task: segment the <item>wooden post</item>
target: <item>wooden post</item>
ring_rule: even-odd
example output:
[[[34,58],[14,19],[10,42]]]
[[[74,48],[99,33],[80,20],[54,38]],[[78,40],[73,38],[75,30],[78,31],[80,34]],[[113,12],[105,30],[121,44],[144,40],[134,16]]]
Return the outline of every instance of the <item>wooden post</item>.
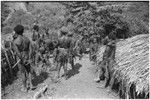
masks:
[[[20,58],[12,68],[16,67],[16,65],[21,61]]]
[[[9,61],[9,57],[8,59],[7,53],[8,52],[4,51],[5,52],[5,56],[8,63],[9,69],[11,76],[12,79],[13,75],[13,74],[10,62]]]
[[[48,85],[46,85],[43,87],[38,91],[34,94],[33,99],[38,99],[40,96],[44,96],[44,94],[48,88]]]
[[[133,99],[136,99],[136,88],[134,83],[133,92]]]
[[[126,96],[125,94],[125,99],[129,99],[129,88],[130,87],[126,86],[126,92],[125,90]]]

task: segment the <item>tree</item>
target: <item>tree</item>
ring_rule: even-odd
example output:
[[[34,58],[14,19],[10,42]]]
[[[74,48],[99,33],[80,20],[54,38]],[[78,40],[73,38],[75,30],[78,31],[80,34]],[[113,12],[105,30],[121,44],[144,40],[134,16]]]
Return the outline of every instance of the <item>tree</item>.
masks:
[[[67,8],[71,17],[70,17],[74,24],[75,24],[75,29],[74,27],[75,32],[80,34],[81,32],[81,35],[86,34],[90,35],[89,36],[95,33],[100,33],[100,35],[104,37],[110,33],[113,30],[117,28],[120,30],[117,34],[118,34],[118,38],[126,38],[139,34],[148,33],[148,23],[147,25],[148,20],[148,17],[146,19],[146,17],[148,14],[148,3],[144,2],[67,2],[63,3],[66,7]],[[143,21],[146,21],[147,19],[147,23]],[[84,32],[82,31],[87,30]]]
[[[16,26],[18,24],[22,24],[22,25],[30,27],[33,22],[33,16],[32,15],[28,13],[23,11],[24,10],[17,10],[13,13],[12,13],[11,17],[6,21],[5,20],[6,25],[12,27],[12,28]]]
[[[4,27],[3,21],[4,22],[8,16],[10,12],[9,6],[8,6],[6,2],[2,1],[4,2],[1,2],[1,26]]]
[[[36,3],[32,2],[34,3],[31,2],[28,6],[32,9],[29,9],[29,10],[34,17],[34,21],[39,24],[43,31],[47,32],[46,33],[50,31],[51,30],[57,30],[62,27],[62,26],[64,23],[64,21],[65,7],[58,3],[52,2],[54,3]]]

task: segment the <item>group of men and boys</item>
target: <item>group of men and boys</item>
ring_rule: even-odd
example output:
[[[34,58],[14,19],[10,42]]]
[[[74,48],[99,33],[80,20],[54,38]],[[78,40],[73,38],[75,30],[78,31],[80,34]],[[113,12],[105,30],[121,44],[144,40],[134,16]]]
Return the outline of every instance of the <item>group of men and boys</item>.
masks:
[[[23,90],[26,91],[28,90],[28,86],[30,89],[34,88],[32,84],[32,77],[36,71],[35,69],[39,66],[38,65],[39,61],[42,61],[44,65],[50,66],[49,61],[50,55],[53,54],[53,63],[56,63],[57,72],[57,77],[60,78],[60,70],[62,66],[64,70],[64,75],[67,80],[67,64],[70,63],[73,69],[75,68],[74,65],[74,60],[75,56],[78,56],[81,60],[82,56],[82,49],[83,49],[81,44],[82,38],[78,40],[76,40],[73,38],[73,34],[68,32],[66,29],[62,29],[58,37],[58,40],[53,41],[50,39],[44,37],[49,37],[44,34],[39,34],[39,27],[38,25],[34,25],[33,30],[32,40],[22,34],[24,34],[24,27],[21,25],[17,25],[14,29],[15,34],[13,36],[13,44],[12,48],[16,55],[18,60],[20,60],[20,62],[18,64],[19,72],[22,74],[21,77],[23,84]],[[102,66],[99,70],[99,74],[97,81],[103,80],[104,78],[105,77],[107,81],[110,81],[110,68],[108,65],[110,61],[111,58],[114,58],[115,48],[115,42],[114,42],[116,37],[113,35],[116,34],[112,32],[112,33],[108,35],[105,39],[107,45],[106,49],[104,53],[103,60],[100,65]],[[96,39],[94,37],[93,39],[90,47],[90,59],[92,59],[92,55],[95,55],[94,57],[96,57],[96,51],[97,53],[98,49],[99,44],[98,44]],[[28,84],[28,80],[29,82],[29,87]]]
[[[53,41],[50,39],[44,37],[48,37],[44,34],[39,34],[39,27],[38,25],[34,25],[33,30],[32,40],[31,40],[23,34],[24,34],[24,26],[20,25],[18,25],[14,28],[13,43],[12,48],[16,55],[17,55],[17,59],[21,61],[18,64],[19,72],[22,74],[21,77],[23,84],[23,91],[27,91],[29,87],[31,89],[34,88],[32,84],[32,76],[36,74],[36,69],[38,66],[39,61],[42,61],[44,65],[50,66],[49,61],[50,56],[52,53],[53,58],[53,62],[56,63],[56,67],[58,74],[57,72],[57,77],[60,78],[60,70],[62,66],[64,70],[64,75],[66,79],[67,77],[67,63],[70,63],[72,67],[73,70],[74,68],[74,59],[75,55],[79,55],[77,56],[81,57],[79,53],[75,52],[78,47],[78,45],[76,41],[73,37],[73,34],[69,33],[66,29],[62,29],[60,32],[61,37],[60,35],[58,38],[58,40]],[[29,86],[28,85],[28,80],[29,82]]]

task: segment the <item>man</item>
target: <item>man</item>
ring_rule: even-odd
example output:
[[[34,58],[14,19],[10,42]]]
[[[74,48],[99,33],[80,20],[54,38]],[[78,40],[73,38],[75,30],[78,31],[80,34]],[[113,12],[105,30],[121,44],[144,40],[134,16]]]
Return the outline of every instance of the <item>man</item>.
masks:
[[[100,80],[105,80],[106,78],[106,82],[105,87],[106,87],[108,86],[111,79],[111,73],[113,62],[113,61],[115,58],[116,43],[116,32],[114,31],[112,32],[105,38],[104,43],[106,46],[105,52],[104,52],[103,56],[103,60],[100,64],[100,67],[98,75],[99,73],[98,78],[99,79],[95,79],[96,82],[100,82]]]
[[[98,50],[98,42],[96,37],[94,36],[92,36],[90,42],[90,60],[92,61],[96,61],[96,54]]]
[[[97,56],[98,46],[99,46],[97,42],[97,38],[94,38],[93,42],[92,51],[92,59],[95,63],[97,66]]]
[[[75,39],[73,38],[73,34],[72,33],[68,33],[68,37],[67,42],[68,40],[67,44],[68,42],[68,48],[69,52],[68,50],[69,54],[69,63],[71,64],[73,71],[74,69],[74,59],[75,55],[76,55],[74,50],[75,46]]]
[[[89,58],[91,62],[92,59],[92,53],[93,41],[93,37],[90,37],[88,41],[89,43]]]
[[[40,36],[39,32],[38,34],[39,28],[39,26],[38,25],[34,25],[33,27],[33,31],[32,40],[35,41],[39,40]]]
[[[57,66],[57,70],[58,74],[57,72],[58,77],[57,75],[58,79],[60,76],[60,70],[62,66],[64,70],[65,75],[64,73],[65,78],[67,78],[66,74],[67,76],[67,66],[70,50],[70,46],[71,42],[69,40],[67,36],[68,32],[68,30],[67,29],[63,27],[61,30],[59,36],[60,34],[59,40],[58,38],[58,43],[55,49],[53,54],[54,56],[54,64],[56,61]]]
[[[48,39],[45,39],[43,43],[43,47],[39,48],[41,49],[39,50],[42,56],[42,62],[45,64],[43,66],[47,65],[46,66],[46,67],[50,66],[50,62],[49,59],[51,54],[53,54],[55,47],[54,40],[53,42],[50,38],[46,38]]]
[[[52,54],[55,48],[55,41],[48,38],[49,39],[45,39],[44,41],[44,45],[46,50],[49,54]]]
[[[83,42],[83,37],[79,38],[77,41],[76,39],[74,50],[75,48],[75,52],[78,53],[75,55],[79,56],[79,60],[81,60],[83,56],[83,52],[84,54],[86,50],[85,45]]]
[[[32,50],[30,58],[31,65],[34,66],[38,67],[39,58],[41,57],[39,50],[41,47],[43,42],[42,38],[39,33],[39,26],[38,25],[34,25],[33,28],[33,32],[31,44],[32,49],[30,50]]]
[[[54,51],[54,55],[53,53],[54,57],[54,64],[56,61],[57,66],[56,64],[57,68],[57,77],[59,80],[60,76],[60,71],[62,66],[64,70],[64,76],[66,80],[67,78],[67,70],[68,56],[68,51],[64,48],[58,48],[60,47],[56,48]]]
[[[16,53],[16,54],[20,60],[19,64],[18,65],[20,74],[22,74],[21,77],[22,75],[23,89],[21,90],[26,91],[27,91],[28,85],[27,87],[27,82],[29,79],[30,89],[32,88],[31,75],[33,73],[33,69],[31,67],[29,63],[31,50],[31,43],[29,39],[23,35],[24,29],[25,28],[21,25],[17,25],[14,29],[14,30],[16,37],[13,41],[13,48]]]

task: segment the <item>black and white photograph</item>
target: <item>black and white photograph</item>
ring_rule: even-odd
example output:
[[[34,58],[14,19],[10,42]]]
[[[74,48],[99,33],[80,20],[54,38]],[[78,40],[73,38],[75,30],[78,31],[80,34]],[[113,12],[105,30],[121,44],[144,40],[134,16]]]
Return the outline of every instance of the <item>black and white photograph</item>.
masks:
[[[1,62],[1,99],[149,99],[149,54],[149,1],[107,1],[35,1],[10,1],[1,1]]]

